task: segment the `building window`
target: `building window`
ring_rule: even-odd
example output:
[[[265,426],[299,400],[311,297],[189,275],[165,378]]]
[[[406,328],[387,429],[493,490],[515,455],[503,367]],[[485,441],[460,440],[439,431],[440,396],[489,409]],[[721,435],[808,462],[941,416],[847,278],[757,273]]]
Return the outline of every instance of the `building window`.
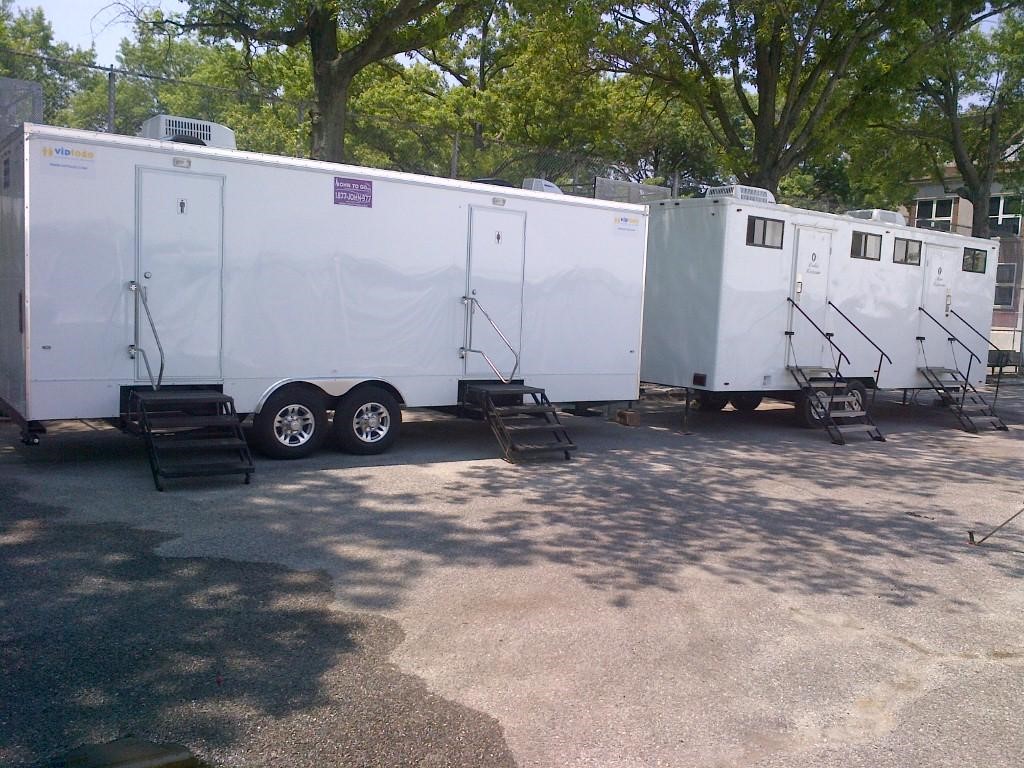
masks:
[[[989,198],[989,226],[992,234],[1011,235],[1021,234],[1021,222],[1022,202],[1020,196],[998,195]]]
[[[953,198],[917,200],[916,227],[944,231],[952,231]]]
[[[748,216],[747,236],[746,245],[782,249],[784,225],[783,221],[753,216]]]
[[[2,163],[2,187],[5,189],[9,188],[11,184],[11,165],[9,156],[4,156]]]
[[[894,263],[911,265],[920,265],[921,261],[921,249],[922,245],[921,241],[903,239],[901,238],[895,238],[893,261]]]
[[[985,274],[987,261],[987,253],[985,250],[970,248],[965,248],[964,251],[962,271]]]
[[[1002,308],[1011,308],[1015,305],[1016,283],[1016,271],[1017,265],[1013,263],[997,264],[996,278],[995,301],[995,306]]]
[[[854,231],[851,246],[851,257],[854,258],[880,261],[881,245],[882,240],[881,235]]]

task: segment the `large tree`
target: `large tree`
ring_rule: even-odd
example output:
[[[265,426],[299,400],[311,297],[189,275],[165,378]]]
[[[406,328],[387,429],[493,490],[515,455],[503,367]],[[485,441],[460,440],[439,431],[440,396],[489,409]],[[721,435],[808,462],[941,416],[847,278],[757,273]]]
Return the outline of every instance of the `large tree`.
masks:
[[[972,234],[977,237],[990,237],[989,204],[993,183],[998,175],[1009,177],[1021,168],[1020,152],[1024,137],[1024,11],[1015,9],[1002,15],[995,30],[989,34],[974,29],[940,53],[929,58],[927,70],[913,91],[917,98],[915,120],[896,124],[898,134],[932,148],[938,180],[946,182],[943,166],[950,160],[955,164],[962,182],[954,191],[973,203]]]
[[[837,128],[866,119],[877,104],[877,95],[898,87],[929,47],[947,43],[950,38],[1001,10],[972,0],[943,0],[931,4],[904,0],[637,0],[609,5],[609,30],[599,53],[608,70],[645,74],[663,83],[697,109],[710,136],[724,151],[733,173],[744,182],[774,190],[785,175],[834,140]]]
[[[335,161],[345,160],[345,137],[350,96],[354,77],[368,66],[425,46],[459,31],[470,23],[471,15],[481,4],[478,0],[277,0],[188,0],[188,8],[183,14],[174,14],[162,19],[147,18],[145,3],[136,1],[128,4],[134,15],[144,22],[198,33],[203,39],[216,40],[228,39],[242,44],[248,53],[280,47],[304,47],[310,59],[315,99],[312,111],[312,155],[317,158]]]

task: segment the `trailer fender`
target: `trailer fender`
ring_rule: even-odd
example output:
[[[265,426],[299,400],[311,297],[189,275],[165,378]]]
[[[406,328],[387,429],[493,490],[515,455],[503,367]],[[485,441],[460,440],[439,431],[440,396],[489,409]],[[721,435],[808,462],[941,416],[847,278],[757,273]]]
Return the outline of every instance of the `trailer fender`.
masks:
[[[295,384],[310,385],[319,389],[332,400],[338,399],[357,387],[370,384],[382,387],[392,393],[401,405],[406,401],[397,388],[385,381],[371,378],[363,379],[293,379],[282,379],[266,389],[259,399],[253,414],[259,413],[270,396],[284,386]]]

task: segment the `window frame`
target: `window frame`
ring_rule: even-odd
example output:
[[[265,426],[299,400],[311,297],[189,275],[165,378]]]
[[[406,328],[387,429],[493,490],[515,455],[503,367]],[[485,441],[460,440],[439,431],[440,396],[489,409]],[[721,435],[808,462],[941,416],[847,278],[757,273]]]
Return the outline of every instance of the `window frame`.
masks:
[[[962,267],[962,271],[977,274],[985,274],[987,270],[987,263],[988,251],[983,249],[968,247],[963,248]],[[981,269],[976,269],[976,260],[981,257]],[[969,258],[971,261],[972,266],[968,268]]]
[[[747,223],[746,245],[755,247],[759,247],[780,250],[784,247],[785,229],[785,221],[762,216],[757,216],[753,214],[748,214]],[[779,224],[779,236],[778,245],[769,243],[767,237],[769,229],[768,224],[770,223]],[[758,242],[757,233],[757,223],[762,221],[764,225],[761,231],[761,242]]]
[[[1017,277],[1017,264],[1013,262],[997,264],[995,294],[997,297],[1000,289],[1008,289],[1010,293],[1009,301],[1004,303],[999,302],[994,300],[994,307],[1001,309],[1008,309],[1012,310],[1015,305],[1018,288]],[[1010,271],[1010,278],[1001,280],[999,276],[999,270],[1008,268]]]
[[[921,259],[923,248],[923,241],[906,238],[894,237],[893,256],[893,263],[898,264],[917,266],[921,266]],[[909,258],[909,244],[916,244],[917,248],[916,261]],[[904,248],[904,257],[901,261],[897,259],[897,250],[900,243],[904,243],[907,247]]]
[[[850,257],[856,259],[879,262],[881,261],[882,246],[882,234],[856,230],[853,229],[851,239]],[[868,251],[866,243],[870,242],[869,238],[877,238],[878,243],[877,250],[877,256],[873,257],[866,255]],[[860,236],[862,245],[860,249],[860,253],[855,253],[855,245],[858,236]]]
[[[954,197],[932,197],[915,200],[915,216],[914,225],[919,228],[940,231],[952,231]],[[937,209],[940,202],[949,203],[950,209],[949,214],[945,216],[937,216]],[[927,204],[929,208],[929,216],[920,216],[922,204]],[[922,222],[926,222],[926,226],[922,226]]]
[[[990,195],[988,217],[991,232],[995,234],[1009,234],[1020,235],[1022,216],[1021,214],[1022,202],[1020,195],[1004,194],[1003,193]],[[1017,209],[1016,213],[1012,212],[1013,207]]]

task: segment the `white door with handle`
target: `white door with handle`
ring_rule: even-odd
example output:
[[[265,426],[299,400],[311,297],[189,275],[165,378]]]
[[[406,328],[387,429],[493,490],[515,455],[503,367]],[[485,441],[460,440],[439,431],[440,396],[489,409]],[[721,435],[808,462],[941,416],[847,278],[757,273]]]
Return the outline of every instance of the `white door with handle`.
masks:
[[[223,222],[223,177],[140,167],[137,172],[137,285],[140,292],[137,323],[138,345],[144,351],[155,378],[160,363],[160,347],[163,351],[164,382],[215,382],[221,379]],[[136,378],[141,383],[150,383],[150,375],[142,355],[137,353]],[[144,297],[151,320],[140,300]]]
[[[467,277],[466,349],[473,350],[465,353],[464,372],[467,377],[485,379],[510,378],[516,368],[521,345],[522,327],[526,213],[519,211],[472,207],[470,211],[470,226]],[[491,368],[484,356],[490,360],[497,372]]]

